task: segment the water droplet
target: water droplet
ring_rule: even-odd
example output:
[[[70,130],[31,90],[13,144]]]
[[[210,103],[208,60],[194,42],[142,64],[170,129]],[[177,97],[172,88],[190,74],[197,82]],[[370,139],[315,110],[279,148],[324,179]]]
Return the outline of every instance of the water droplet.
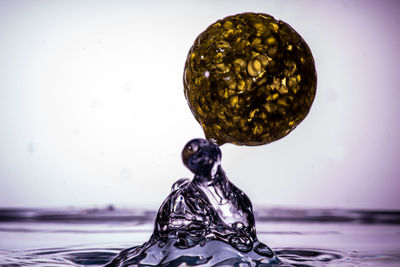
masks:
[[[129,82],[127,82],[123,85],[125,86],[123,86],[126,91],[131,91],[129,90],[133,89],[133,85]]]
[[[35,151],[35,146],[34,142],[29,142],[27,146],[27,152],[33,154]]]
[[[91,106],[94,110],[95,109],[99,108],[103,106],[103,103],[100,102],[96,100],[94,100],[91,102]]]
[[[125,168],[121,170],[120,173],[120,178],[126,180],[131,178],[131,173],[130,169],[126,168]]]

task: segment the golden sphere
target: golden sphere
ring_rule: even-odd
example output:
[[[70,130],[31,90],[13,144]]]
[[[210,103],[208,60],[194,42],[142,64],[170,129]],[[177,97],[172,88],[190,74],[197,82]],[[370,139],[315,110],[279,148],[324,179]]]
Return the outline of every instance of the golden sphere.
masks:
[[[316,73],[314,60],[307,44],[297,32],[284,22],[276,20],[271,16],[264,14],[244,13],[224,18],[214,23],[198,36],[190,50],[185,64],[184,75],[184,92],[190,108],[196,119],[201,125],[205,133],[206,138],[215,140],[219,145],[229,142],[239,145],[260,145],[269,143],[285,136],[297,126],[308,114],[316,93]]]

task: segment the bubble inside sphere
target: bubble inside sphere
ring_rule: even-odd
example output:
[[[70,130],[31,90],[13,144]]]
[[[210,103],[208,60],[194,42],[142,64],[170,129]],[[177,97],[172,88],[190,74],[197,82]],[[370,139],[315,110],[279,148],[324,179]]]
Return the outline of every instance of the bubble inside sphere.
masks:
[[[224,18],[214,23],[198,36],[190,50],[185,64],[184,77],[184,90],[190,109],[204,130],[207,139],[213,139],[220,145],[228,142],[240,145],[260,145],[269,143],[285,136],[297,126],[308,114],[316,93],[316,73],[314,60],[307,44],[297,32],[284,22],[276,20],[271,16],[264,14],[244,13]]]

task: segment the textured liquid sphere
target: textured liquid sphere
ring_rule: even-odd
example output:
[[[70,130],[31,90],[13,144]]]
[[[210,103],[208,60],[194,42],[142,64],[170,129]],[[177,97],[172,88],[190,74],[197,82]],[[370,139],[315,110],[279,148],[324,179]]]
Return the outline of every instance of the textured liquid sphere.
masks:
[[[224,18],[214,23],[198,36],[190,50],[185,64],[184,77],[184,87],[189,106],[197,121],[201,124],[207,139],[214,139],[219,145],[230,142],[239,145],[260,145],[269,143],[284,137],[298,125],[308,114],[316,93],[316,73],[314,60],[308,46],[299,34],[286,23],[276,20],[271,16],[264,14],[244,13]]]

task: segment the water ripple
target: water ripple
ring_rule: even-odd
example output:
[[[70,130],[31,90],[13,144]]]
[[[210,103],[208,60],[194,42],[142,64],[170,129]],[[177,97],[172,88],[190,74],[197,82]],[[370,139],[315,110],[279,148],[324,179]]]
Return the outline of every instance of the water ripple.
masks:
[[[31,250],[22,252],[8,253],[0,253],[0,266],[83,266],[100,266],[104,265],[114,258],[124,246],[115,246],[111,248],[96,248],[80,247],[64,249],[63,248],[45,249]],[[283,248],[273,248],[274,251],[282,261],[281,267],[298,266],[306,267],[309,266],[324,266],[329,263],[335,266],[347,266],[362,265],[368,263],[373,263],[377,266],[385,265],[396,266],[400,263],[400,254],[386,253],[382,252],[378,253],[359,253],[355,252],[349,253],[333,250],[327,250],[311,248],[294,248],[287,247]],[[189,263],[194,262],[193,256],[183,255],[167,266],[196,266]],[[212,266],[245,266],[236,264],[240,260],[231,257]]]
[[[95,223],[118,222],[134,222],[138,224],[152,223],[156,215],[155,211],[132,209],[116,209],[112,206],[102,209],[64,209],[60,210],[42,209],[0,209],[0,222],[51,222],[86,223],[90,224]],[[257,222],[304,222],[308,223],[312,222],[325,223],[345,223],[368,224],[400,224],[400,211],[364,210],[315,209],[278,209],[258,208],[254,211]]]

